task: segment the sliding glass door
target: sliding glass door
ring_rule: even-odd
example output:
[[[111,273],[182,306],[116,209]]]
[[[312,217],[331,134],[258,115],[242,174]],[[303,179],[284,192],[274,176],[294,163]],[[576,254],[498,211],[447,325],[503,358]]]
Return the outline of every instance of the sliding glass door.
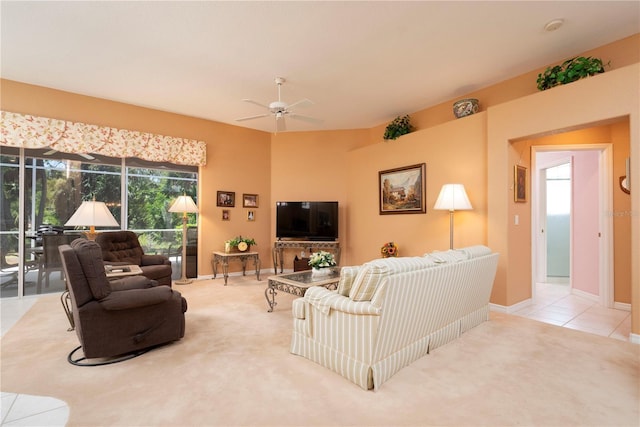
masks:
[[[136,159],[120,159],[88,154],[78,155],[61,153],[51,150],[23,150],[2,147],[0,155],[1,218],[0,229],[0,287],[2,298],[64,291],[64,286],[57,247],[83,235],[80,231],[64,225],[83,201],[93,199],[104,202],[123,229],[129,229],[137,233],[146,252],[164,254],[170,257],[174,266],[174,277],[180,277],[182,218],[167,212],[168,206],[176,196],[186,193],[195,198],[197,191],[197,168],[147,162]],[[195,224],[195,214],[191,214],[188,222]]]

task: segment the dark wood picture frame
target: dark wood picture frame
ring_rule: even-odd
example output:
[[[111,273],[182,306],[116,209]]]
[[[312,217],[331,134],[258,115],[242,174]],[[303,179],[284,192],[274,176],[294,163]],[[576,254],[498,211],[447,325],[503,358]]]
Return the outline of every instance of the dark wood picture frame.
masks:
[[[517,203],[523,203],[527,202],[527,168],[519,165],[514,165],[514,201]]]
[[[235,207],[235,192],[223,191],[217,191],[217,199],[216,197],[218,207]]]
[[[258,195],[256,194],[243,194],[243,207],[250,208],[257,208],[258,206]]]
[[[411,165],[387,170],[379,171],[379,212],[381,215],[388,214],[403,214],[426,213],[426,163]]]
[[[226,209],[223,209],[222,212],[222,220],[225,221],[229,221],[230,219],[230,210]]]

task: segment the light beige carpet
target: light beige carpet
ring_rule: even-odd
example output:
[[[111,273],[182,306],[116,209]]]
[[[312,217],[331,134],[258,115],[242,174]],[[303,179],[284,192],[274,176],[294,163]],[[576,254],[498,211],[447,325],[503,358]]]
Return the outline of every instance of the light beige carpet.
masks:
[[[491,319],[400,371],[375,392],[363,390],[331,371],[288,352],[292,324],[290,310],[293,296],[279,292],[275,311],[268,314],[264,293],[266,280],[258,282],[249,277],[231,277],[227,287],[221,279],[202,281],[178,288],[188,300],[185,338],[124,363],[99,367],[74,367],[65,358],[78,343],[75,332],[67,332],[68,325],[57,295],[45,296],[1,339],[1,391],[56,397],[70,405],[69,426],[235,426],[239,425],[304,426],[370,425],[541,426],[637,426],[639,422],[639,366],[640,346],[508,315],[492,314]]]

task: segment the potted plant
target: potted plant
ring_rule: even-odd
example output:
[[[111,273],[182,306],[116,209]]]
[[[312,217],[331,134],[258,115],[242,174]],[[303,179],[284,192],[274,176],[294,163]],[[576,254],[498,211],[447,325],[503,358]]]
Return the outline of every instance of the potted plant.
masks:
[[[588,57],[575,57],[564,62],[560,65],[556,65],[552,67],[548,67],[544,72],[539,74],[537,80],[537,88],[541,91],[560,85],[565,84],[590,76],[604,72],[604,66],[608,66],[609,63],[603,64],[602,60],[598,58]]]
[[[413,128],[410,123],[410,119],[409,114],[401,117],[399,116],[394,119],[386,128],[383,138],[386,140],[393,139],[397,139],[398,137],[411,132]]]
[[[329,274],[331,271],[330,267],[334,267],[336,263],[334,256],[332,253],[324,251],[319,251],[311,254],[308,264],[312,267],[312,274],[317,275]]]
[[[246,252],[250,251],[251,245],[255,245],[257,244],[253,238],[245,238],[241,236],[237,236],[236,238],[230,239],[225,242],[225,252],[239,251],[240,252]]]

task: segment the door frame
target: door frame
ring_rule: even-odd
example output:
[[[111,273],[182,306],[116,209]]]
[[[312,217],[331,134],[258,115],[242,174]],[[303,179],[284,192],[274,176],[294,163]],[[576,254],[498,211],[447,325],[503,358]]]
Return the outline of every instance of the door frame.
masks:
[[[548,277],[547,264],[547,246],[548,242],[547,235],[548,227],[547,229],[546,178],[546,173],[541,172],[554,167],[569,163],[573,171],[573,156],[571,152],[566,152],[566,156],[561,157],[547,162],[543,165],[534,164],[534,174],[537,174],[537,191],[532,191],[532,201],[535,194],[537,206],[535,209],[536,214],[532,218],[532,226],[535,234],[532,237],[536,239],[537,260],[538,264],[533,264],[533,271],[537,272],[533,279],[535,283],[542,281],[546,282]],[[571,200],[570,214],[570,234],[569,239],[571,240],[571,227],[573,219],[573,204]],[[572,289],[572,277],[569,273],[569,285]],[[571,256],[570,258],[569,272],[571,273]],[[537,150],[540,152],[546,152],[548,151]],[[541,229],[546,231],[540,233]],[[571,241],[569,246],[571,252]]]
[[[537,238],[540,222],[539,216],[540,208],[540,180],[536,158],[537,152],[554,151],[595,151],[599,152],[598,160],[599,168],[598,190],[599,194],[599,230],[600,235],[598,253],[599,251],[599,298],[600,304],[606,307],[613,308],[614,304],[613,279],[613,218],[611,214],[613,210],[613,145],[608,143],[604,144],[577,144],[555,145],[531,145],[531,155],[532,173],[536,175],[532,180],[531,197],[532,201],[531,206],[531,241],[535,246],[531,252],[532,259],[531,280],[532,296],[535,296],[536,281],[539,261],[541,263]],[[573,259],[573,245],[571,245],[570,264],[570,283],[574,266]],[[573,214],[571,220],[570,232],[573,236]]]

